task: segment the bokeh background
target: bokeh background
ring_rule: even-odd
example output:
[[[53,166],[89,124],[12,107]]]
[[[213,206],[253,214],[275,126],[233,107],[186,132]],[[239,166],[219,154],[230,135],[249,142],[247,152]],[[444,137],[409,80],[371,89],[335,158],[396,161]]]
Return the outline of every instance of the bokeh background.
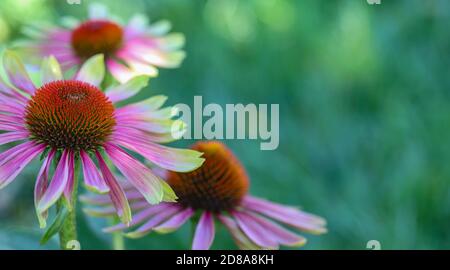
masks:
[[[125,19],[137,12],[143,12],[154,21],[168,18],[173,24],[174,31],[185,33],[187,58],[180,69],[162,70],[159,77],[153,80],[144,95],[161,94],[169,95],[169,104],[183,103],[192,104],[194,95],[202,95],[205,103],[233,103],[280,104],[280,147],[275,151],[259,151],[259,141],[226,141],[246,166],[252,181],[251,192],[255,195],[286,204],[301,205],[305,210],[321,215],[328,220],[329,233],[322,236],[308,236],[309,243],[304,249],[365,249],[368,240],[379,240],[383,249],[450,249],[450,57],[450,2],[446,0],[382,0],[382,5],[370,5],[364,0],[301,0],[197,0],[129,0],[125,1],[94,1],[107,4],[112,12]],[[34,162],[13,184],[0,191],[0,249],[46,249],[57,248],[56,240],[42,247],[37,243],[42,233],[38,228],[33,205],[33,188],[38,162]],[[20,30],[25,24],[37,21],[57,22],[66,14],[85,19],[88,0],[81,0],[82,5],[70,5],[62,0],[2,0],[0,4],[0,41],[2,48],[21,36]],[[184,249],[190,246],[190,227],[188,223],[178,232],[163,236],[153,235],[126,243],[128,249]],[[109,236],[97,232],[103,221],[84,217],[80,210],[79,231],[82,249],[108,249],[111,241]],[[235,248],[224,228],[219,228],[213,249]],[[181,141],[176,146],[188,146],[191,141]]]

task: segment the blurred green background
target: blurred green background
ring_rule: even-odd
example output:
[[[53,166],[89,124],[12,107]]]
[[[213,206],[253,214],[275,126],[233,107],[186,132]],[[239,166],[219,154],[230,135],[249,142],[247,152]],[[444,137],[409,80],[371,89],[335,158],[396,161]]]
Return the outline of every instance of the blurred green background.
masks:
[[[286,204],[300,205],[306,210],[325,217],[328,221],[329,233],[322,236],[307,236],[310,242],[304,249],[365,249],[368,240],[379,240],[383,249],[450,249],[450,73],[450,31],[450,2],[445,0],[382,0],[382,5],[370,5],[364,0],[331,1],[327,0],[200,0],[196,1],[178,0],[123,1],[94,1],[105,3],[113,13],[125,19],[137,12],[143,12],[153,20],[168,19],[173,23],[174,31],[185,33],[187,57],[181,68],[161,71],[160,76],[152,81],[146,95],[163,94],[170,96],[169,104],[192,103],[194,95],[202,95],[205,103],[233,103],[280,104],[280,147],[275,151],[259,151],[259,141],[226,141],[246,166],[252,181],[251,192],[255,195]],[[39,163],[35,161],[15,182],[0,192],[0,248],[55,248],[56,241],[42,247],[36,242],[42,233],[38,228],[33,205],[33,186]],[[88,0],[82,0],[82,5],[70,5],[61,0],[3,0],[0,4],[0,43],[5,46],[14,39],[21,38],[20,27],[36,20],[57,23],[62,16],[70,15],[85,19]],[[126,241],[129,249],[183,249],[191,247],[189,223],[176,233],[162,236],[151,235],[140,240]],[[79,231],[82,249],[109,249],[110,237],[98,232],[102,220],[85,218],[80,211]],[[218,249],[235,248],[227,232],[220,227],[213,248]],[[192,142],[182,141],[175,145],[186,146]]]

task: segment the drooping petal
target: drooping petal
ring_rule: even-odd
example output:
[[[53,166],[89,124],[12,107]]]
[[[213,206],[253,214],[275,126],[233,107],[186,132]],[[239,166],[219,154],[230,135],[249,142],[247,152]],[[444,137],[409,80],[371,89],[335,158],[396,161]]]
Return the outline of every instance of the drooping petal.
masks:
[[[76,77],[76,80],[86,82],[98,87],[104,79],[105,73],[104,57],[102,53],[97,55],[93,56],[86,61],[82,66]]]
[[[135,186],[137,190],[141,192],[142,194],[150,204],[156,204],[161,202],[163,198],[163,191],[161,183],[162,180],[152,173],[147,167],[120,148],[112,144],[109,143],[105,145],[105,150],[111,160],[114,164],[122,173],[126,178],[129,181]]]
[[[28,138],[29,137],[29,133],[28,132],[20,131],[14,131],[16,132],[11,132],[0,134],[0,145],[6,144],[12,142],[23,140]]]
[[[58,62],[54,56],[51,56],[44,59],[42,64],[41,73],[41,78],[42,84],[45,84],[53,81],[62,80],[63,78],[61,68]]]
[[[174,205],[174,206],[170,207],[164,211],[159,212],[151,217],[146,223],[141,226],[136,230],[132,232],[127,233],[126,236],[130,238],[139,238],[145,235],[152,230],[157,226],[177,213],[181,211],[182,210],[178,207]]]
[[[244,211],[240,213],[241,219],[244,218],[246,223],[252,223],[257,224],[264,230],[266,234],[278,243],[282,245],[291,246],[302,246],[306,243],[306,239],[303,237],[295,234],[278,225],[267,219],[263,217],[253,213]]]
[[[9,115],[22,116],[25,114],[25,106],[19,103],[20,102],[16,102],[13,100],[5,100],[7,99],[0,101],[0,113],[4,113]],[[25,129],[24,125],[21,125],[23,130],[25,130]],[[7,103],[3,101],[8,101],[8,103]],[[24,121],[20,121],[21,124]]]
[[[127,138],[116,138],[118,144],[122,146],[138,153],[158,166],[168,170],[179,172],[189,172],[194,170],[201,166],[205,160],[201,157],[202,153],[188,149],[178,149],[160,145],[150,142],[134,141]]]
[[[4,165],[5,164],[11,160],[19,154],[25,151],[31,147],[34,147],[35,143],[31,141],[28,141],[21,144],[15,146],[1,153],[0,154],[0,166]]]
[[[313,233],[319,234],[324,233],[327,231],[325,227],[326,223],[325,220],[319,217],[299,210],[293,207],[286,206],[271,202],[263,199],[257,198],[250,196],[246,196],[242,202],[242,206],[246,209],[259,213],[279,221],[283,223],[308,232]]]
[[[98,217],[112,217],[116,215],[116,210],[112,204],[104,207],[93,207],[83,208],[83,212],[91,216]],[[139,201],[130,204],[130,207],[132,211],[140,211],[148,207],[148,202],[144,201]],[[133,226],[133,222],[137,219],[137,215],[133,216],[133,220],[130,224],[130,226]],[[127,226],[121,223],[120,224],[124,226],[123,229],[127,228]]]
[[[233,212],[232,215],[237,222],[240,228],[247,236],[253,242],[259,246],[270,249],[278,249],[278,242],[271,237],[264,228],[258,223],[251,219],[247,216],[239,212]]]
[[[68,181],[64,190],[64,194],[66,201],[68,203],[68,207],[71,211],[73,205],[72,198],[73,191],[74,187],[75,167],[75,155],[73,151],[69,151],[68,154],[68,173],[69,173],[68,177]]]
[[[109,192],[111,200],[113,203],[122,222],[127,225],[131,222],[131,210],[126,196],[122,188],[117,181],[109,169],[107,165],[99,152],[97,150],[96,155],[104,180],[111,190]]]
[[[37,203],[37,208],[38,214],[42,214],[54,204],[60,198],[64,191],[69,180],[69,168],[68,164],[69,162],[69,158],[68,151],[64,150],[59,161],[50,184],[42,196]]]
[[[92,208],[94,207],[83,208],[83,212],[88,215],[90,216],[97,217],[113,217],[117,215],[117,214],[116,210],[114,206],[109,206],[105,207],[100,207]]]
[[[37,177],[35,185],[34,196],[34,201],[38,218],[39,223],[41,228],[46,228],[46,219],[48,215],[48,210],[41,213],[37,210],[38,203],[42,197],[45,193],[48,187],[49,177],[49,173],[52,162],[56,151],[52,149],[47,156],[44,161]]]
[[[24,143],[0,154],[0,190],[6,186],[14,180],[17,176],[24,168],[24,167],[43,151],[45,147],[41,144],[29,143]]]
[[[137,94],[140,90],[148,85],[149,78],[146,76],[139,76],[130,80],[124,84],[120,84],[120,85],[109,88],[105,93],[113,103],[127,99]]]
[[[215,229],[213,217],[211,212],[205,211],[201,216],[198,224],[195,231],[192,248],[194,250],[208,250],[212,244],[213,241],[215,236]]]
[[[179,213],[171,217],[171,218],[154,228],[154,231],[156,231],[160,233],[167,233],[172,232],[176,230],[184,224],[187,220],[191,218],[194,213],[194,209],[188,208]]]
[[[0,130],[7,131],[26,131],[26,129],[23,124],[19,123],[15,123],[0,121]],[[1,104],[0,106],[1,108]]]
[[[11,114],[1,114],[0,112],[0,122],[5,123],[11,123],[21,125],[23,126],[23,130],[25,131],[27,130],[25,126],[26,126],[26,123],[24,121],[23,116]]]
[[[85,203],[94,205],[99,206],[103,206],[107,205],[111,203],[111,199],[110,196],[104,196],[108,194],[103,194],[99,196],[98,194],[93,195],[95,196],[85,195],[81,195],[80,198]],[[139,191],[134,190],[131,192],[126,192],[126,196],[129,202],[139,201],[140,200],[145,200],[145,199]],[[118,183],[119,185],[123,183]]]
[[[131,228],[131,226],[135,226],[142,223],[146,220],[147,220],[156,215],[163,212],[170,211],[168,212],[174,211],[179,209],[175,205],[174,205],[163,203],[161,204],[149,207],[141,211],[135,215],[132,221],[129,225]],[[123,224],[118,224],[113,226],[103,229],[103,231],[109,233],[118,231],[126,229],[129,226],[127,226]],[[177,208],[178,209],[172,210],[175,208]]]
[[[80,158],[82,166],[84,182],[87,187],[87,188],[99,193],[106,193],[110,190],[101,176],[95,164],[89,156],[85,151],[80,151]]]
[[[237,223],[231,218],[223,215],[218,215],[218,218],[225,226],[230,232],[231,233],[233,238],[240,249],[245,250],[258,250],[262,248],[260,247],[251,241],[239,227]]]
[[[23,91],[31,95],[35,92],[36,88],[30,78],[23,64],[17,55],[17,54],[9,50],[5,50],[3,57],[3,61],[5,69],[8,75],[10,81],[14,86]]]

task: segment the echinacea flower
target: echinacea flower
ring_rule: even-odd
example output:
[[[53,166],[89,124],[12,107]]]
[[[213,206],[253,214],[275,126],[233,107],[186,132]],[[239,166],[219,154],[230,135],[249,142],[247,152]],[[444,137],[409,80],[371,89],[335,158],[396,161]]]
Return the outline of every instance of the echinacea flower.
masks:
[[[120,23],[119,20],[108,14],[105,7],[97,5],[91,5],[89,19],[81,22],[74,18],[64,27],[52,26],[35,24],[28,27],[24,33],[32,39],[21,46],[28,52],[31,58],[38,56],[38,58],[54,55],[64,71],[74,67],[79,68],[81,64],[94,55],[99,54],[104,54],[107,68],[114,78],[123,83],[136,76],[141,75],[156,76],[158,72],[157,67],[166,68],[174,68],[179,66],[186,54],[181,50],[184,44],[184,36],[179,33],[168,34],[170,23],[166,21],[162,21],[149,25],[145,16],[141,15],[135,15],[125,24]]]
[[[171,232],[177,229],[190,219],[200,216],[196,228],[192,246],[193,249],[209,249],[215,236],[215,220],[219,221],[228,229],[240,249],[277,249],[280,245],[291,246],[300,246],[306,243],[305,238],[276,223],[275,221],[299,230],[315,234],[321,234],[326,232],[326,223],[324,219],[302,211],[294,207],[286,206],[255,197],[248,194],[249,182],[246,172],[235,156],[224,144],[214,141],[207,141],[194,144],[193,149],[203,152],[206,160],[204,165],[195,171],[188,173],[179,173],[167,172],[165,177],[179,198],[177,203],[164,203],[154,206],[149,205],[131,185],[124,185],[128,199],[133,200],[132,207],[137,213],[129,227],[133,226],[134,230],[125,234],[129,237],[134,238],[141,237],[152,231],[164,233]],[[85,212],[94,216],[106,216],[114,214],[108,198],[100,195],[95,196],[86,196],[81,200],[87,204],[96,205],[96,207],[84,208]],[[127,226],[123,224],[118,224],[105,229],[106,232],[126,230]]]
[[[22,142],[0,154],[0,188],[7,186],[34,159],[41,155],[43,163],[37,178],[35,188],[35,204],[41,227],[45,227],[46,212],[62,195],[70,205],[74,182],[75,164],[80,163],[85,184],[88,188],[101,193],[108,193],[121,220],[126,224],[131,221],[131,211],[124,192],[107,164],[107,158],[123,174],[124,178],[136,188],[148,203],[156,204],[162,201],[174,201],[176,197],[171,188],[140,161],[128,153],[126,149],[136,152],[152,163],[165,169],[177,171],[190,171],[202,165],[201,153],[187,149],[173,149],[158,143],[170,141],[177,125],[183,130],[182,125],[173,120],[171,108],[161,108],[166,98],[162,96],[155,96],[144,101],[117,108],[115,104],[134,95],[147,84],[148,78],[143,76],[137,77],[124,84],[110,87],[104,93],[99,87],[105,74],[103,55],[97,55],[86,61],[74,79],[64,80],[60,67],[56,59],[52,57],[45,59],[42,66],[42,85],[38,87],[33,83],[17,55],[10,51],[5,51],[3,58],[4,67],[12,86],[0,80],[0,132],[0,145],[15,142]],[[49,181],[53,163],[57,163],[51,181]]]

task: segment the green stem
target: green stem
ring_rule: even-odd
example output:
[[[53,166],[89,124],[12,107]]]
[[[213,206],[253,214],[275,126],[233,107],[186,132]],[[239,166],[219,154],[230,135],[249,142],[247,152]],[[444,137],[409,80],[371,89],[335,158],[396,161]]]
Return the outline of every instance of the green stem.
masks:
[[[76,211],[77,199],[78,187],[79,163],[76,158],[75,164],[74,179],[72,196],[71,201],[72,206],[65,220],[59,233],[60,243],[60,248],[63,250],[73,250],[73,241],[77,241]],[[58,210],[65,206],[65,199],[63,196],[58,202],[57,206]]]
[[[112,246],[113,250],[125,250],[125,244],[124,237],[122,232],[118,231],[119,232],[114,232],[112,236]],[[117,224],[117,222],[120,222],[119,218],[115,217],[114,216],[111,223],[113,224]]]

